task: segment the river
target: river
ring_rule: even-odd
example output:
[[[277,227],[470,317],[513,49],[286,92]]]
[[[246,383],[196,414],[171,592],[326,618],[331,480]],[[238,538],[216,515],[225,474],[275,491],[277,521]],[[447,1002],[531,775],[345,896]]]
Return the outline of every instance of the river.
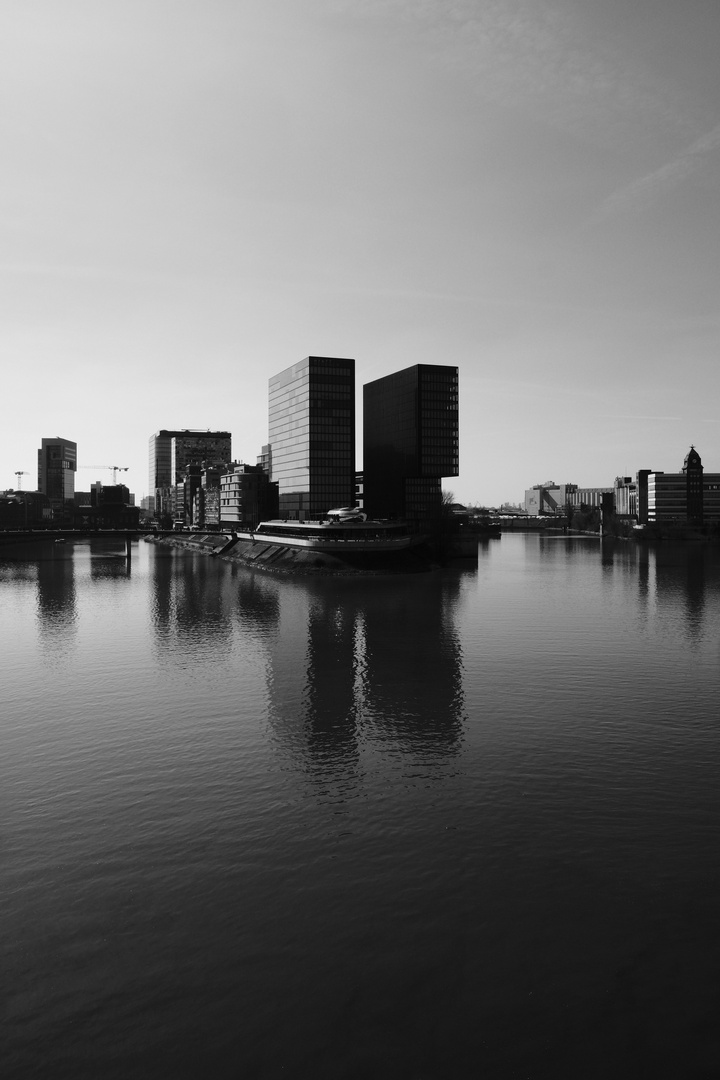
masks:
[[[717,1022],[720,804],[720,549],[698,545],[645,547],[533,535],[507,535],[480,545],[478,567],[394,578],[285,578],[142,542],[127,563],[122,546],[100,541],[0,549],[0,639],[3,661],[0,849],[3,869],[1,977],[5,1001],[0,1075],[6,1080],[167,1077],[441,1080],[445,1078],[711,1076],[720,1068]]]

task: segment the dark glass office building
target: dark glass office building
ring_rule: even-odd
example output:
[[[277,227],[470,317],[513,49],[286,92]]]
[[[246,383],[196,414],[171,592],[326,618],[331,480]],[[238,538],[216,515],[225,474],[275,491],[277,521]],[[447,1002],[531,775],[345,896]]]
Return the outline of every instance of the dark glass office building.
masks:
[[[440,514],[442,477],[458,476],[459,470],[458,367],[420,364],[394,373],[364,386],[364,447],[363,462],[364,508],[372,518],[403,518],[419,526],[430,525]]]
[[[355,452],[355,418],[354,359],[347,359],[310,356],[273,377],[269,384],[269,442],[272,480],[279,484],[279,512],[282,519],[319,520],[331,509],[354,504]]]
[[[38,451],[38,491],[48,497],[55,517],[58,518],[70,512],[74,504],[74,491],[75,473],[77,469],[77,443],[60,437],[42,439],[41,447]]]

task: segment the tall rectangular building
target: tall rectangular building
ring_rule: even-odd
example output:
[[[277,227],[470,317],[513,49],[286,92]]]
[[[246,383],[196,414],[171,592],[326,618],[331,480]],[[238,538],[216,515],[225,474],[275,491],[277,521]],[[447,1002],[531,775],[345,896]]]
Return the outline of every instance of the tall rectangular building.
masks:
[[[38,451],[38,491],[48,497],[55,516],[63,514],[69,504],[74,504],[74,479],[77,468],[77,444],[73,441],[57,437],[42,439],[41,447]]]
[[[347,359],[310,356],[272,378],[269,385],[269,459],[271,463],[271,479],[279,485],[279,512],[282,519],[315,520],[322,518],[329,510],[354,504],[355,445],[355,414],[354,359]]]
[[[439,516],[441,501],[441,479],[459,474],[458,367],[419,364],[364,385],[364,441],[363,474],[365,511],[373,518],[403,518],[419,526],[428,525]]]
[[[232,460],[230,432],[195,429],[161,429],[149,438],[149,495],[155,497],[155,510],[157,515],[174,514],[176,498],[177,485],[184,482],[186,466],[192,464],[211,464],[228,463]]]

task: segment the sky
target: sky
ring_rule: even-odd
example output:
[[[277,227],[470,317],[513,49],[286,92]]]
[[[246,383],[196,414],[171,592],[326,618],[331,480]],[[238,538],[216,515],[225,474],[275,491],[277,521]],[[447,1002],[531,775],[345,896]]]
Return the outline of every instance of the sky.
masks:
[[[602,487],[643,467],[677,472],[692,442],[708,471],[720,471],[720,7],[714,0],[372,0],[4,0],[0,41],[1,203],[0,315],[0,488],[36,488],[40,439],[58,435],[78,442],[77,491],[112,481],[112,464],[139,500],[148,491],[148,438],[161,427],[231,430],[234,458],[254,463],[266,436],[269,377],[308,355],[354,357],[358,406],[358,468],[362,462],[360,409],[363,383],[420,362],[457,365],[460,378],[460,475],[443,481],[458,501],[488,505],[522,501],[525,489],[548,480]]]

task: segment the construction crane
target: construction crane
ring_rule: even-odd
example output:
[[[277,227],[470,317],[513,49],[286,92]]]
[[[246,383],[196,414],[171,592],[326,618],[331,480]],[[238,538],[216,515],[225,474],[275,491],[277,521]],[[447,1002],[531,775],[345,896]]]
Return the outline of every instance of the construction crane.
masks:
[[[28,471],[20,470],[16,470],[14,474],[17,479],[17,491],[21,490],[21,477],[24,475],[29,475]]]
[[[98,470],[103,469],[112,470],[113,474],[113,484],[117,484],[117,472],[128,471],[130,467],[125,467],[101,465],[87,465],[85,466],[80,466],[77,468],[86,469],[96,469]]]

